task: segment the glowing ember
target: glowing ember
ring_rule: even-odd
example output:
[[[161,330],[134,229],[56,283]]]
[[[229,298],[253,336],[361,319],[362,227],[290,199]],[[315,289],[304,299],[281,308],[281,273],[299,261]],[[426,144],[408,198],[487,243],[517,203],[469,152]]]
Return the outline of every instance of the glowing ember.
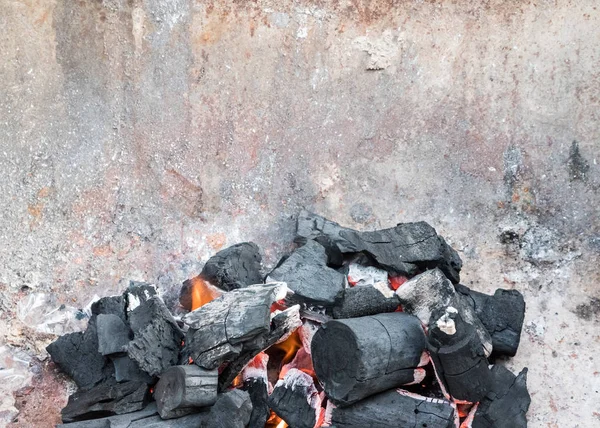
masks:
[[[274,351],[280,350],[286,352],[282,360],[281,359],[282,364],[286,364],[292,361],[298,350],[302,347],[302,343],[299,335],[297,331],[294,331],[287,339],[282,342],[278,344],[273,345],[269,350]]]
[[[396,290],[403,284],[408,280],[408,278],[403,276],[397,276],[388,278],[390,286],[393,290]]]
[[[270,416],[265,425],[265,428],[287,428],[288,426],[286,422],[278,416],[275,412],[271,410]]]
[[[190,309],[194,310],[210,302],[218,297],[223,293],[216,288],[210,285],[209,283],[198,277],[195,277],[190,280],[192,285],[191,290],[192,308]]]
[[[276,428],[286,428],[288,426],[285,422],[285,421],[282,420],[277,426]]]
[[[281,370],[279,374],[279,379],[283,379],[287,373],[290,369],[295,368],[300,370],[308,374],[316,380],[316,374],[313,367],[311,355],[307,353],[303,347],[297,351],[295,356],[292,361],[284,365]]]

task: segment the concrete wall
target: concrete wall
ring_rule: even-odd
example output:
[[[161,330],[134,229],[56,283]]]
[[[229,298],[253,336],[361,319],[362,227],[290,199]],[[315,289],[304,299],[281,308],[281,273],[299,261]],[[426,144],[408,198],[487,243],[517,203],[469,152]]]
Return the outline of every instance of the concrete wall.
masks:
[[[43,347],[51,338],[23,320],[22,302],[35,292],[53,296],[57,304],[84,306],[92,296],[115,293],[127,279],[152,280],[171,294],[218,248],[243,240],[255,240],[264,250],[268,265],[290,247],[294,214],[304,206],[352,227],[375,228],[423,218],[447,238],[464,259],[464,283],[489,292],[496,287],[519,288],[526,296],[528,310],[520,354],[507,364],[516,370],[527,364],[533,401],[529,416],[531,427],[590,426],[600,422],[598,344],[600,226],[598,219],[600,172],[600,4],[593,0],[470,0],[228,1],[156,0],[4,0],[0,2],[0,243],[1,345],[43,358]],[[43,426],[55,420],[66,396],[65,384],[48,365],[33,358],[33,390],[3,399],[0,412],[20,409],[19,426]]]

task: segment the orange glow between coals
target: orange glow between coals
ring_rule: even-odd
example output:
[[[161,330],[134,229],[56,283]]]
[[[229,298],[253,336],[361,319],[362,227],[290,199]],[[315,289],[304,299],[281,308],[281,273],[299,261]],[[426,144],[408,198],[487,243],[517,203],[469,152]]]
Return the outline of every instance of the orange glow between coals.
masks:
[[[191,289],[192,310],[195,310],[208,303],[220,296],[222,293],[215,288],[199,277],[195,277],[191,279],[192,288]]]
[[[302,343],[299,335],[297,331],[294,331],[286,340],[278,344],[273,345],[269,350],[281,350],[285,352],[285,354],[282,360],[282,364],[289,363],[295,356],[297,351],[302,347]]]
[[[286,422],[278,416],[271,410],[270,416],[265,425],[265,428],[287,428],[288,426]]]

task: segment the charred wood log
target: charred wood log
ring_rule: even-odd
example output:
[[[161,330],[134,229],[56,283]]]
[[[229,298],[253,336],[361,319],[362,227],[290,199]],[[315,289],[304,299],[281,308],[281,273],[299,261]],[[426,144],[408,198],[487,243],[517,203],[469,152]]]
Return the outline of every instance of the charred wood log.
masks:
[[[52,359],[60,369],[69,375],[76,383],[81,388],[90,388],[112,377],[114,370],[110,360],[102,355],[98,350],[98,337],[96,325],[97,315],[92,315],[85,332],[79,332],[67,334],[60,337],[46,348]]]
[[[330,321],[324,324],[313,337],[311,348],[314,369],[329,399],[340,405],[349,405],[370,395],[398,386],[422,380],[423,371],[417,368],[420,364],[426,341],[421,324],[416,317],[402,312],[396,312],[365,317]]]
[[[527,428],[527,423],[526,414],[528,410],[531,400],[526,384],[527,378],[527,368],[525,368],[516,376],[503,366],[495,365],[491,370],[493,381],[492,386],[477,408],[471,427],[474,428]]]
[[[114,380],[105,382],[87,391],[78,391],[70,396],[67,404],[62,410],[62,418],[63,422],[70,422],[97,418],[134,412],[138,411],[144,408],[149,401],[148,392],[148,385],[142,382],[134,382],[116,383]]]
[[[157,403],[159,414],[164,419],[170,419],[180,417],[191,413],[198,412],[196,408],[209,406],[215,403],[217,399],[217,383],[218,375],[217,370],[210,370],[203,369],[195,365],[188,365],[186,366],[173,366],[160,375],[160,379],[155,388],[154,397]]]
[[[104,418],[58,425],[57,428],[212,428],[216,427],[243,428],[248,422],[252,408],[248,393],[240,390],[234,390],[224,394],[219,394],[217,401],[212,407],[202,409],[197,413],[192,414],[175,419],[164,420],[159,417],[156,404],[152,403],[142,410],[138,412]]]
[[[296,242],[302,244],[321,235],[327,236],[338,248],[343,253],[364,253],[376,260],[378,264],[392,274],[403,274],[409,276],[416,274],[420,270],[438,267],[455,283],[459,283],[459,273],[462,266],[462,261],[456,252],[436,233],[435,229],[425,222],[411,223],[402,223],[392,228],[369,232],[359,232],[355,230],[342,227],[338,224],[315,214],[303,210],[298,217]]]
[[[456,291],[462,295],[467,303],[475,310],[475,313],[491,336],[493,347],[493,356],[499,356],[503,355],[510,356],[515,356],[520,342],[520,337],[525,315],[525,302],[521,293],[516,290],[497,289],[493,296],[474,291],[463,285],[456,285]]]
[[[346,279],[343,274],[327,266],[328,258],[324,247],[314,240],[309,240],[301,247],[292,253],[287,259],[268,274],[267,281],[284,281],[294,293],[291,299],[298,302],[307,302],[331,306],[342,296]]]
[[[250,340],[244,342],[242,350],[239,355],[232,359],[219,376],[219,391],[224,391],[231,383],[240,371],[257,355],[274,344],[283,340],[296,330],[302,323],[299,312],[299,306],[295,305],[290,308],[275,315],[271,321],[270,329],[268,333],[260,334]]]
[[[335,407],[329,403],[328,410],[331,414],[331,423],[338,428],[361,428],[365,427],[376,428],[416,427],[447,428],[455,427],[455,411],[449,402],[440,399],[428,398],[400,390],[390,390],[367,398],[347,407]]]
[[[344,290],[344,294],[340,301],[335,304],[332,310],[333,317],[337,319],[352,318],[373,315],[380,313],[394,312],[399,306],[400,302],[395,294],[391,292],[391,297],[387,297],[378,289],[370,285],[363,286],[355,286]]]
[[[274,302],[283,298],[287,292],[287,287],[280,283],[273,285],[261,285],[238,289],[226,293],[183,317],[183,321],[189,326],[182,355],[182,360],[186,361],[190,358],[199,366],[209,369],[216,368],[226,361],[232,361],[243,352],[244,344],[260,335],[267,335],[270,331],[270,307]]]
[[[126,351],[128,343],[134,337],[129,327],[123,322],[122,318],[114,314],[99,314],[96,319],[98,339],[98,351],[103,355],[119,353]]]
[[[314,428],[319,418],[321,410],[321,398],[320,398],[311,376],[297,369],[290,369],[283,379],[279,380],[275,386],[273,391],[269,398],[270,406],[276,414],[292,427],[297,428]]]
[[[474,328],[463,320],[458,310],[452,307],[447,307],[443,312],[437,311],[433,313],[428,334],[428,348],[438,377],[443,383],[449,395],[455,399],[464,400],[470,402],[479,402],[488,392],[492,384],[492,378],[485,352],[477,334]]]
[[[463,296],[455,291],[454,287],[440,269],[432,269],[414,277],[400,286],[396,292],[405,312],[412,314],[418,317],[426,327],[429,322],[434,311],[444,311],[446,307],[451,306],[459,310],[462,320],[474,327],[488,357],[492,351],[492,340],[488,332],[475,313],[473,307],[469,305]]]
[[[225,291],[229,291],[248,286],[263,283],[260,271],[261,267],[261,257],[259,249],[255,243],[249,242],[244,242],[230,247],[220,251],[209,259],[204,266],[200,275],[203,279],[207,280],[219,288]]]
[[[134,337],[127,346],[127,355],[138,364],[139,368],[151,376],[158,376],[168,368],[178,363],[183,333],[162,300],[157,296],[153,296],[130,311],[129,316],[129,321]],[[133,307],[131,297],[130,293],[129,302],[129,308]]]

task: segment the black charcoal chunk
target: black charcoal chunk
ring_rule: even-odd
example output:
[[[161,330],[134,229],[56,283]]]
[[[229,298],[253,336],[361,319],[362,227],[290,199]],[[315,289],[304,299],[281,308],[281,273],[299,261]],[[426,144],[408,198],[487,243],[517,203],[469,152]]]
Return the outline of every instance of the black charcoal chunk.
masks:
[[[391,297],[387,297],[380,291],[372,286],[369,285],[365,286],[357,286],[345,289],[343,297],[339,302],[334,305],[332,312],[334,318],[338,319],[359,317],[397,311],[400,303],[396,295],[392,292]]]
[[[392,228],[375,231],[361,232],[351,229],[342,227],[338,224],[315,214],[303,210],[298,217],[296,242],[302,244],[321,235],[327,236],[338,248],[343,253],[364,253],[372,257],[383,268],[392,274],[414,275],[421,270],[439,267],[453,283],[459,283],[459,273],[462,266],[462,261],[456,252],[436,233],[435,229],[425,222],[409,223],[402,223]]]
[[[346,279],[343,274],[327,266],[327,256],[324,247],[315,241],[311,240],[295,251],[282,263],[267,276],[267,281],[281,281],[286,282],[288,286],[294,293],[292,300],[332,306],[342,296]]]
[[[142,382],[129,382],[121,383],[111,380],[103,383],[87,391],[79,391],[70,396],[67,404],[61,411],[63,422],[71,422],[81,420],[100,418],[115,415],[129,413],[138,411],[144,408],[148,401],[148,385]]]
[[[321,409],[320,402],[312,378],[307,374],[297,369],[290,369],[283,379],[277,382],[272,393],[269,398],[269,403],[274,412],[290,426],[296,428],[313,428],[316,423],[318,415]]]
[[[229,291],[251,285],[263,283],[260,271],[261,267],[261,257],[259,249],[255,243],[249,242],[237,244],[220,251],[208,260],[204,266],[200,275],[204,279],[210,281],[212,284],[225,291]]]
[[[125,301],[123,296],[111,296],[107,297],[104,297],[93,303],[91,307],[92,313],[94,315],[98,315],[103,314],[107,315],[109,314],[118,316],[123,322],[126,322],[125,307]]]
[[[128,344],[132,337],[132,334],[130,329],[119,316],[112,314],[99,314],[96,319],[99,347],[98,345],[98,350],[102,355],[106,355],[123,352],[125,351]]]
[[[244,381],[243,389],[248,392],[252,403],[252,411],[248,425],[248,428],[263,428],[270,415],[270,407],[268,401],[269,397],[268,390],[268,386],[263,378],[251,378]]]
[[[137,363],[131,359],[125,354],[117,354],[109,356],[113,364],[115,372],[115,378],[117,382],[134,381],[141,381],[149,384],[154,383],[154,378],[140,369]]]
[[[242,428],[246,427],[250,419],[252,411],[252,403],[248,392],[238,389],[234,389],[230,391],[219,395],[215,404],[211,407],[207,417],[201,424],[202,428],[224,427],[233,428]]]
[[[527,378],[527,368],[525,368],[516,376],[503,366],[495,365],[491,370],[493,381],[491,388],[479,404],[472,424],[472,428],[527,428],[527,423],[526,414],[528,410],[531,400],[526,384]]]

